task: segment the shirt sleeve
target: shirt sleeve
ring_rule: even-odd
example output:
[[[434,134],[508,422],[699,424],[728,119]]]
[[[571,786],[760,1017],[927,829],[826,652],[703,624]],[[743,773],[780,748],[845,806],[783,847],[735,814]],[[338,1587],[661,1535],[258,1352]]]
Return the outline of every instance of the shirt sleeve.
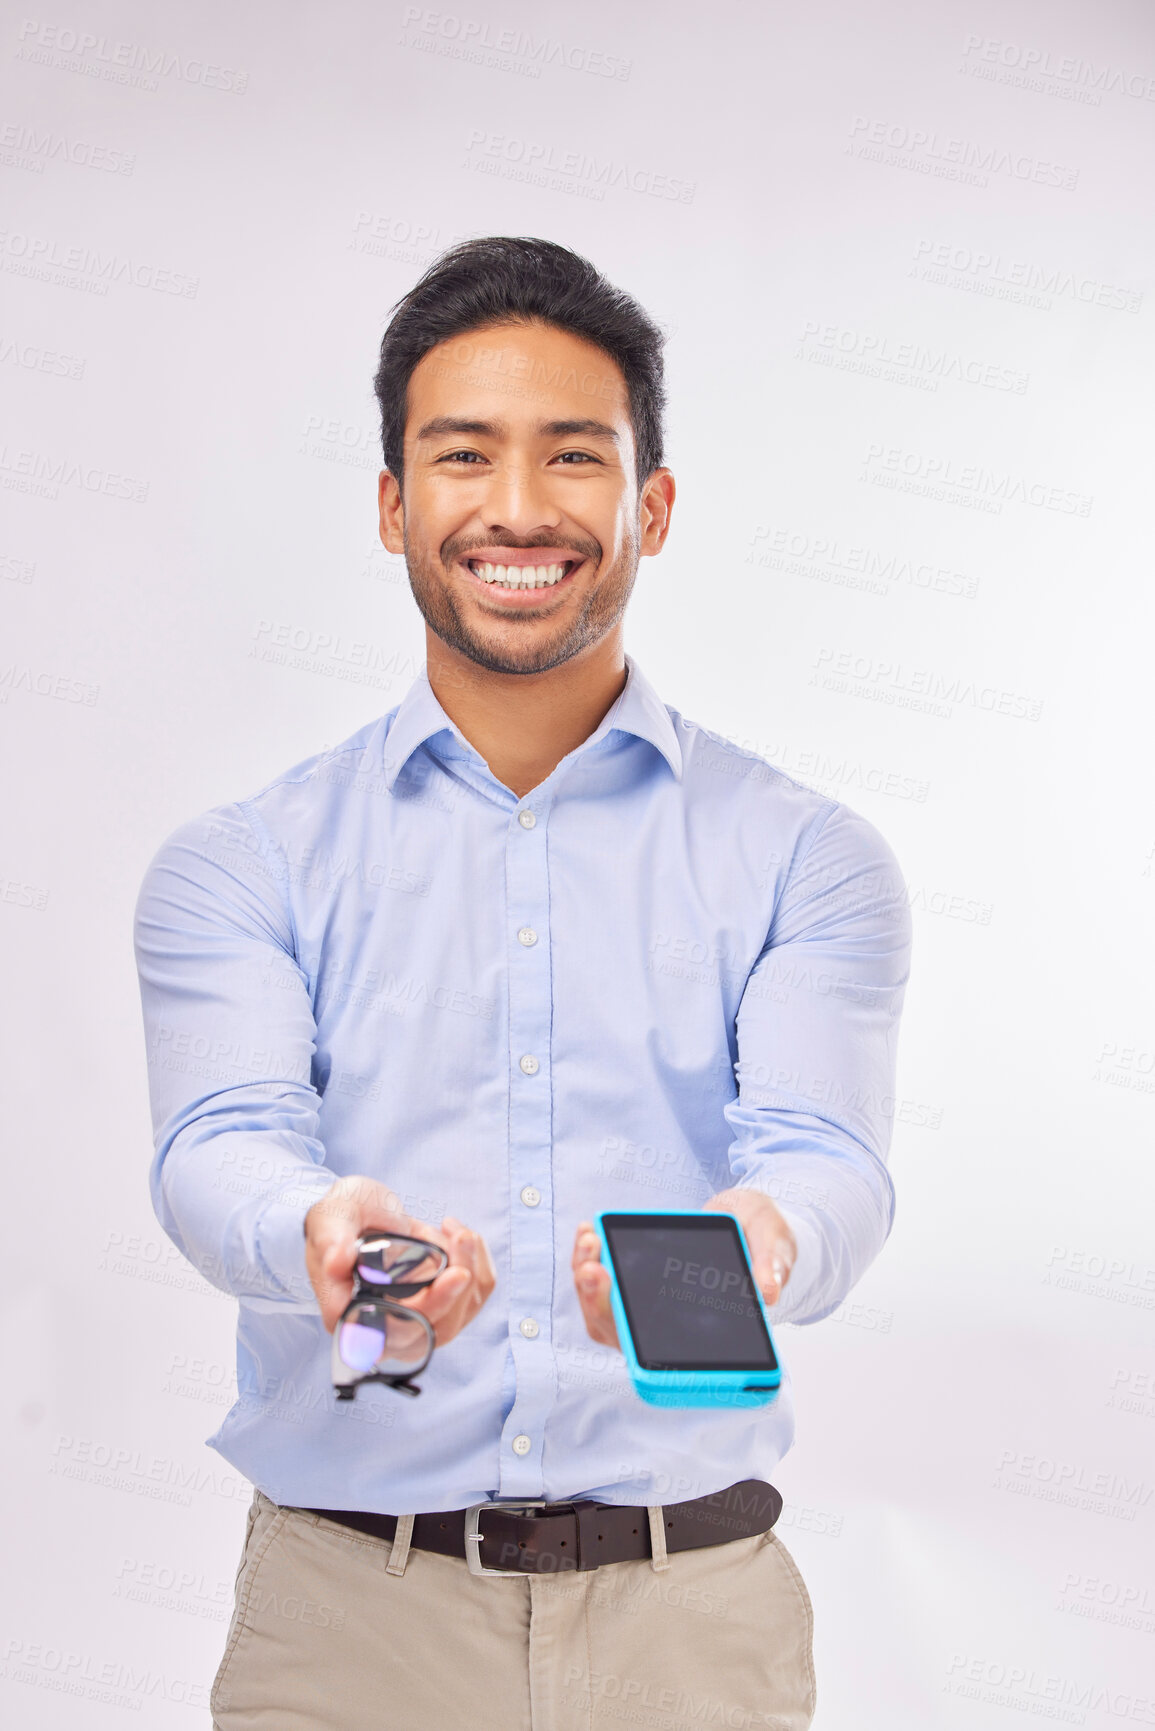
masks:
[[[159,1222],[173,1242],[211,1284],[261,1311],[318,1311],[305,1266],[303,1216],[339,1176],[327,1168],[318,1129],[321,1099],[311,1080],[316,1030],[307,980],[295,957],[283,858],[237,804],[213,809],[174,832],[150,862],[135,909],[134,937],[144,1022],[155,1151],[149,1174],[150,1196]]]
[[[778,898],[765,945],[748,979],[737,1015],[739,1095],[722,1109],[735,1135],[728,1151],[735,1184],[773,1197],[795,1233],[798,1253],[792,1274],[770,1316],[782,1321],[815,1322],[835,1309],[869,1266],[890,1233],[895,1194],[886,1163],[893,1121],[897,1031],[909,968],[911,921],[905,884],[893,853],[877,829],[847,807],[838,803],[803,841]]]

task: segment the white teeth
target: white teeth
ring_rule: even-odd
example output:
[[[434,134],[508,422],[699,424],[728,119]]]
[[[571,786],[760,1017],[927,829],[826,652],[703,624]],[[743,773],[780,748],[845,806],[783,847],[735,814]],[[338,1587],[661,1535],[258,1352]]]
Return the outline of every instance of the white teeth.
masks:
[[[529,566],[506,566],[471,560],[471,567],[478,576],[488,583],[510,588],[536,588],[552,586],[564,576],[566,567],[563,563],[537,567]]]

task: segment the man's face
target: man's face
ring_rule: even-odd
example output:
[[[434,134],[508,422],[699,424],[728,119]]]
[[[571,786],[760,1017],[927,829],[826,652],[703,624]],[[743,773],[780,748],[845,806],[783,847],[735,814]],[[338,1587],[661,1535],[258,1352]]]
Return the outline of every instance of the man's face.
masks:
[[[600,641],[622,618],[642,554],[656,553],[664,540],[674,488],[668,470],[657,470],[639,494],[627,386],[618,366],[598,347],[551,326],[532,324],[479,328],[433,348],[415,368],[408,388],[403,500],[390,473],[380,476],[381,537],[388,549],[405,554],[413,594],[431,632],[470,661],[495,672],[525,674],[547,671]]]

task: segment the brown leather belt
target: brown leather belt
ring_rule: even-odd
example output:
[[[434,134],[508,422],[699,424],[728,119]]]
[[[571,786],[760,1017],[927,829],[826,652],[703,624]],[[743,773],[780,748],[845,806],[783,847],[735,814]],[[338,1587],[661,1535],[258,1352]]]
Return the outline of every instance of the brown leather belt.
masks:
[[[648,1508],[599,1503],[591,1500],[557,1503],[511,1500],[504,1503],[486,1502],[465,1510],[415,1514],[411,1543],[418,1548],[466,1560],[473,1574],[551,1573],[592,1570],[606,1563],[648,1559],[652,1554]],[[782,1509],[782,1496],[772,1485],[750,1479],[708,1496],[661,1507],[667,1550],[672,1553],[722,1544],[765,1532],[775,1524]],[[394,1540],[397,1516],[360,1511],[315,1509],[305,1511],[386,1541]]]

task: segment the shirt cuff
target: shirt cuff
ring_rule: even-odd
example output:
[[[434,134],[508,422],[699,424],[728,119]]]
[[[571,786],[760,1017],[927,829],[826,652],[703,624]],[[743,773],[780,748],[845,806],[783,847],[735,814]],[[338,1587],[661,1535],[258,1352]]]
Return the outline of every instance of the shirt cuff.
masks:
[[[330,1190],[337,1175],[318,1171],[315,1178],[304,1180],[280,1197],[268,1203],[261,1215],[256,1235],[258,1253],[274,1284],[283,1292],[278,1308],[287,1302],[291,1307],[320,1312],[307,1270],[304,1220],[308,1210]]]

